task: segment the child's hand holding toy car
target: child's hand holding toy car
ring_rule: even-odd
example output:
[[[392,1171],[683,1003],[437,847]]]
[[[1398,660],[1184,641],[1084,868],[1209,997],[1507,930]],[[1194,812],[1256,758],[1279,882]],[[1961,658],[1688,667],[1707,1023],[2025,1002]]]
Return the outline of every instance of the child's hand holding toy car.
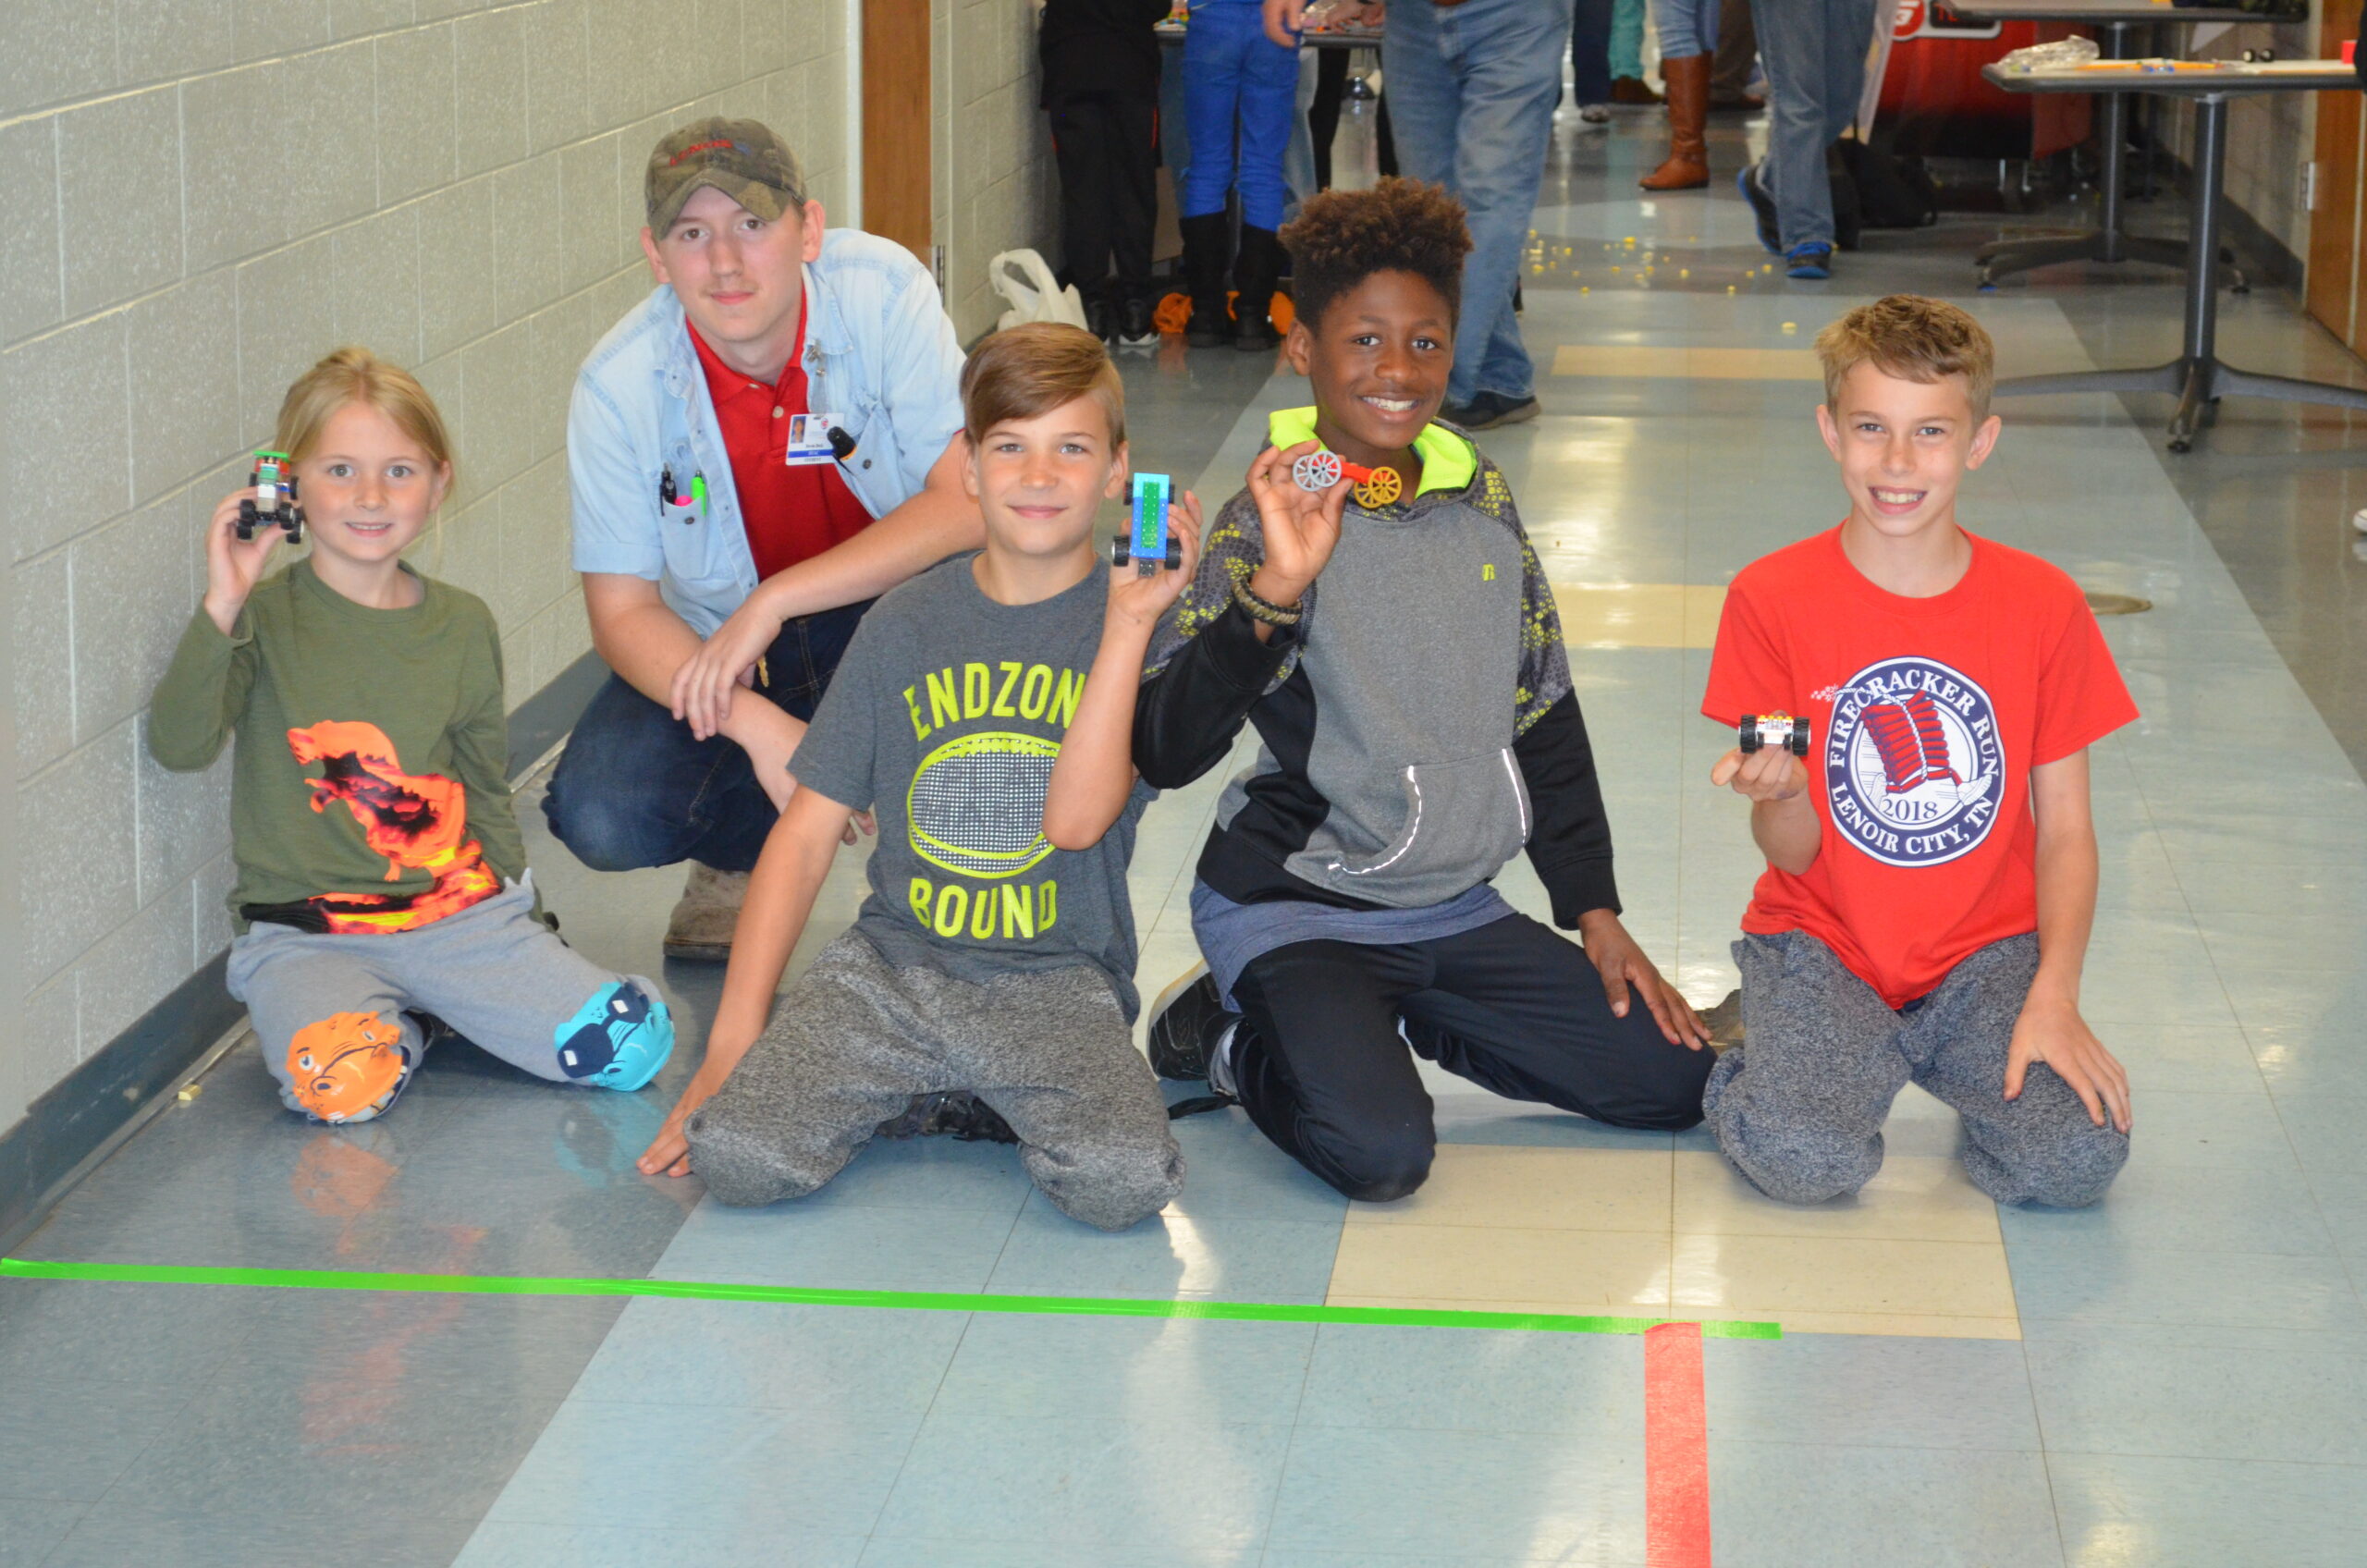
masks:
[[[1737,747],[1725,753],[1714,766],[1710,780],[1714,786],[1730,787],[1756,803],[1793,800],[1805,792],[1809,778],[1803,760],[1809,746],[1809,721],[1778,714],[1745,716],[1740,722]]]

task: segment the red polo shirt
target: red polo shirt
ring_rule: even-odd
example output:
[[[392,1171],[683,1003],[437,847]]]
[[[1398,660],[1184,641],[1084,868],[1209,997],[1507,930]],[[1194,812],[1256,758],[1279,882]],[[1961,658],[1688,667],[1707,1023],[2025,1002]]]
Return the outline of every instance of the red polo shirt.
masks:
[[[802,303],[796,346],[776,386],[767,386],[727,365],[692,325],[685,325],[703,368],[730,464],[745,531],[760,580],[767,578],[851,538],[874,520],[845,483],[835,463],[792,466],[787,463],[790,415],[811,412],[840,413],[844,410],[808,409],[808,380],[803,365],[805,319]]]

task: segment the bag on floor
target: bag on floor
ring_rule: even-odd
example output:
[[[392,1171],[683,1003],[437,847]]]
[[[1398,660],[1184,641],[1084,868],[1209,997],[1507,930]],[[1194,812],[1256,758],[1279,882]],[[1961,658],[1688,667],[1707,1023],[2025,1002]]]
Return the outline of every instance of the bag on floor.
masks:
[[[1881,148],[1848,138],[1834,143],[1835,179],[1846,178],[1854,189],[1854,205],[1862,227],[1869,228],[1911,228],[1934,225],[1940,213],[1938,187],[1919,162],[1900,157]]]
[[[1020,249],[998,253],[988,264],[991,287],[1012,305],[998,321],[998,331],[1034,322],[1057,322],[1085,329],[1086,320],[1081,296],[1074,285],[1061,289],[1045,259],[1034,249]]]

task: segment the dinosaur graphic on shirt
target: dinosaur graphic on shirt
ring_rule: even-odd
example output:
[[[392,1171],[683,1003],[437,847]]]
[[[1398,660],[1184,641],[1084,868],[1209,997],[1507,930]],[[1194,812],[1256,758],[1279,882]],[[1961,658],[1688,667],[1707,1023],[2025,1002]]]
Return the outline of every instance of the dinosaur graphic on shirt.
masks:
[[[415,894],[323,893],[305,900],[333,933],[382,933],[418,928],[499,892],[500,878],[483,860],[479,841],[467,837],[466,788],[455,780],[434,775],[411,775],[402,771],[392,741],[375,726],[364,721],[328,720],[288,731],[290,751],[299,764],[320,764],[321,777],[309,778],[312,809],[322,814],[341,803],[362,827],[367,845],[388,861],[385,880],[399,881],[407,871],[428,871],[433,886]]]

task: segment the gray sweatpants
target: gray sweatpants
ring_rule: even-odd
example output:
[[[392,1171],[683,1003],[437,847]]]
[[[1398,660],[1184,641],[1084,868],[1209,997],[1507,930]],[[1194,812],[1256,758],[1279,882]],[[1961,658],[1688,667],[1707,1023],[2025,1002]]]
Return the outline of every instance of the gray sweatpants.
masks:
[[[1965,1130],[1964,1163],[1973,1183],[1998,1202],[2081,1207],[2100,1198],[2128,1156],[2128,1135],[2093,1124],[2078,1095],[2043,1062],[2030,1068],[2020,1097],[2007,1102],[2002,1090],[2011,1036],[2038,965],[2038,938],[2027,934],[1993,944],[1968,956],[1909,1011],[1893,1011],[1819,939],[1797,931],[1771,936],[1747,936],[1732,949],[1741,970],[1744,1042],[1716,1063],[1704,1092],[1705,1114],[1725,1157],[1754,1184],[1776,1199],[1807,1204],[1855,1193],[1880,1170],[1883,1153],[1883,1125],[1896,1094],[1910,1079],[1960,1113]]]
[[[607,972],[577,953],[534,916],[532,883],[510,883],[498,894],[417,929],[386,934],[313,933],[260,921],[233,942],[227,986],[250,1011],[267,1067],[278,1082],[283,1104],[320,1121],[347,1123],[371,1120],[392,1106],[422,1058],[425,1042],[412,1010],[432,1014],[485,1050],[539,1078],[626,1090],[641,1088],[662,1067],[673,1045],[673,1022],[653,982]]]
[[[1021,1141],[1020,1159],[1032,1181],[1061,1211],[1103,1230],[1119,1231],[1160,1209],[1181,1188],[1184,1167],[1156,1084],[1106,980],[1085,966],[968,982],[926,967],[893,967],[865,938],[851,930],[832,941],[775,1007],[769,1025],[719,1091],[689,1120],[685,1130],[693,1169],[719,1202],[748,1207],[811,1194],[831,1180],[881,1123],[903,1111],[914,1096],[966,1089],[1002,1116]]]

